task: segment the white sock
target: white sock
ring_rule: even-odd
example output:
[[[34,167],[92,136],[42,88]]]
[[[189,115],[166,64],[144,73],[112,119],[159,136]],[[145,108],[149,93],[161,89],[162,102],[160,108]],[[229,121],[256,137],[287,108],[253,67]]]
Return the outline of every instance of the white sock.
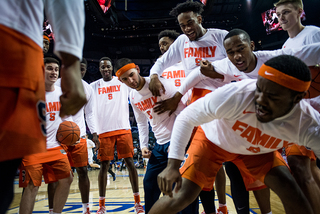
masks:
[[[272,211],[269,212],[265,214],[272,214]]]
[[[54,213],[52,214],[62,214],[60,213],[52,212]]]
[[[220,204],[219,202],[219,207],[225,207],[227,205],[225,204]]]
[[[88,207],[89,209],[89,203],[82,203],[83,212],[86,212],[87,210]]]
[[[49,214],[53,214],[53,208],[51,209],[49,209]]]

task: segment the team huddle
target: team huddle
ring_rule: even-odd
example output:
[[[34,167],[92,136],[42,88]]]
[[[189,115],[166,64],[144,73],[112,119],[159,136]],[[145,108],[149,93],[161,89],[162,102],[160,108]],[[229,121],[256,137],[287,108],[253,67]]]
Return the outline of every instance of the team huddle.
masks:
[[[78,174],[83,213],[90,214],[89,202],[90,184],[87,169],[88,162],[87,133],[86,128],[90,131],[101,165],[98,177],[99,195],[99,207],[96,214],[107,214],[106,201],[107,173],[116,148],[119,160],[123,158],[128,168],[134,203],[134,212],[138,214],[199,214],[199,197],[205,210],[201,214],[228,214],[225,195],[225,173],[229,176],[233,201],[238,214],[249,214],[249,191],[253,191],[262,214],[271,214],[270,189],[279,196],[286,213],[320,213],[320,167],[317,163],[320,152],[320,93],[314,75],[319,73],[320,53],[320,28],[315,26],[303,26],[300,19],[303,9],[302,0],[281,0],[274,5],[282,29],[288,32],[289,37],[281,49],[270,51],[254,51],[255,46],[248,33],[241,29],[224,30],[202,27],[203,4],[187,1],[173,8],[169,15],[176,17],[183,34],[170,30],[161,31],[158,36],[159,47],[162,54],[151,68],[149,77],[140,76],[140,67],[130,58],[122,58],[114,62],[108,57],[102,57],[99,61],[99,68],[102,78],[89,84],[82,79],[87,71],[87,61],[82,56],[84,33],[73,34],[76,28],[81,33],[84,26],[83,6],[74,0],[50,2],[45,0],[37,5],[30,0],[24,2],[23,20],[29,20],[31,24],[21,27],[26,31],[21,31],[5,18],[14,8],[14,3],[6,2],[0,12],[0,34],[3,39],[0,49],[3,56],[0,60],[0,92],[6,95],[1,106],[0,142],[6,149],[0,152],[0,171],[8,173],[0,178],[0,214],[6,212],[12,200],[14,173],[20,168],[19,185],[23,189],[18,213],[32,213],[37,193],[43,177],[48,186],[48,212],[54,214],[62,212],[68,198],[70,186],[74,179],[71,167],[75,167]],[[134,152],[129,115],[128,99],[132,107],[139,132],[139,139],[142,156],[149,159],[143,182],[145,207],[141,204],[137,172],[133,159]],[[47,52],[49,43],[46,34],[40,39],[37,24],[43,19],[43,8],[55,30],[55,53],[62,61],[49,57],[43,58],[43,53]],[[57,133],[60,123],[70,121],[79,127],[80,136],[69,145],[57,141]],[[149,123],[156,139],[155,147],[149,151]],[[218,195],[219,207],[214,206],[214,184]],[[36,17],[30,14],[31,9],[35,11]],[[22,60],[21,64],[13,63],[18,59]]]

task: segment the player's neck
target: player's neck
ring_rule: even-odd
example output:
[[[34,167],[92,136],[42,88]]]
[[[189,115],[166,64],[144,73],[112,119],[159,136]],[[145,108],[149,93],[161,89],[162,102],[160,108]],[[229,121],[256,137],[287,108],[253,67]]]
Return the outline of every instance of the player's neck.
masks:
[[[47,92],[51,92],[55,90],[55,85],[51,83],[45,83],[45,91]]]
[[[141,76],[139,77],[141,77],[140,82],[141,80],[140,86],[135,90],[139,91],[144,87],[145,83],[145,78]]]
[[[288,34],[290,38],[293,38],[297,36],[297,35],[306,27],[304,26],[300,23],[295,26],[291,28],[293,29],[288,30]]]

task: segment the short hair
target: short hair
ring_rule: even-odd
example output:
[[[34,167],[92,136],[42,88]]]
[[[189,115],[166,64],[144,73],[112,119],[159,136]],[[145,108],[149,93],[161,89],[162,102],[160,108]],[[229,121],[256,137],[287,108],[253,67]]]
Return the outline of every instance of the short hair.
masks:
[[[52,57],[45,57],[44,59],[44,63],[45,65],[49,63],[54,63],[58,64],[59,68],[60,66],[60,64],[58,60]]]
[[[298,58],[294,56],[288,55],[281,55],[270,59],[264,63],[266,65],[278,70],[283,73],[296,78],[303,81],[311,81],[312,77],[311,78],[311,73],[308,67],[303,61]]]
[[[85,64],[87,68],[87,60],[84,58],[82,58],[81,63]]]
[[[127,58],[122,58],[118,60],[117,60],[114,66],[115,70],[116,71],[117,71],[124,66],[128,64],[133,63],[133,61],[131,59]]]
[[[171,10],[169,14],[172,16],[177,17],[182,13],[191,11],[197,14],[201,15],[201,13],[205,10],[203,9],[204,5],[199,2],[185,1],[187,2],[177,4],[176,7],[175,7]]]
[[[175,40],[180,36],[180,34],[174,30],[169,30],[168,29],[161,31],[158,35],[158,40],[159,40],[163,37],[168,37],[174,41]]]
[[[248,33],[245,31],[241,29],[236,29],[238,28],[230,30],[230,32],[225,36],[224,41],[229,38],[233,36],[242,35],[240,34],[244,35],[245,40],[250,44],[251,40],[251,39]]]
[[[112,60],[108,57],[102,57],[99,61],[99,63],[104,60],[110,61],[112,64]]]
[[[296,8],[294,9],[299,9],[299,8],[303,9],[303,4],[302,0],[279,0],[278,2],[273,5],[276,7],[277,7],[281,5],[287,4],[291,4]]]

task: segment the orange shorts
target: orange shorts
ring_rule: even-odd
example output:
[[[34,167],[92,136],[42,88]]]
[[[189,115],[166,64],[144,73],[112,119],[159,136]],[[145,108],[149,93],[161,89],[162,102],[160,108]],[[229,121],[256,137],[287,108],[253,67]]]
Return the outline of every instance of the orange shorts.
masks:
[[[36,186],[41,186],[42,178],[42,174],[44,177],[45,183],[50,183],[55,182],[61,179],[67,178],[70,176],[71,170],[71,169],[67,156],[65,158],[49,162],[26,166],[22,166],[20,171],[19,178],[19,187],[27,187],[27,186],[31,179],[35,187]]]
[[[99,135],[100,142],[100,146],[98,154],[98,158],[102,161],[113,160],[114,158],[114,151],[116,141],[117,143],[117,148],[118,158],[120,159],[124,158],[133,157],[134,152],[133,149],[133,144],[131,130],[120,130],[116,131],[110,132],[107,133],[112,135],[112,136],[110,136],[104,137],[103,135]],[[115,134],[117,135],[113,135],[111,134]],[[121,134],[118,133],[123,133]]]
[[[62,145],[62,146],[67,152],[68,158],[71,166],[74,167],[83,167],[88,165],[88,156],[87,143],[85,138],[81,138],[80,141],[80,143],[74,146],[68,146]]]
[[[306,148],[306,147],[295,144],[290,146],[289,146],[285,148],[286,152],[286,156],[294,155],[299,156],[304,156],[308,157],[311,161],[315,161],[316,159],[316,157],[313,151]]]
[[[45,98],[44,75],[43,56],[42,49],[32,40],[26,36],[0,24],[0,94],[5,95],[1,97],[0,112],[0,146],[7,149],[0,151],[0,162],[24,157],[26,155],[44,152],[46,151],[45,126],[46,119],[45,114]]]
[[[231,161],[238,167],[240,171],[247,189],[248,190],[258,190],[266,187],[263,182],[266,174],[274,167],[282,165],[286,167],[286,164],[278,151],[259,155],[241,155],[227,152],[214,144],[206,138],[204,132],[199,126],[197,132],[186,154],[185,159],[182,164],[180,171],[183,177],[194,182],[204,190],[208,191],[212,189],[215,179],[217,173],[221,167],[223,162]]]
[[[191,103],[195,102],[198,99],[205,96],[207,94],[213,91],[210,90],[197,88],[193,88],[191,98]]]

